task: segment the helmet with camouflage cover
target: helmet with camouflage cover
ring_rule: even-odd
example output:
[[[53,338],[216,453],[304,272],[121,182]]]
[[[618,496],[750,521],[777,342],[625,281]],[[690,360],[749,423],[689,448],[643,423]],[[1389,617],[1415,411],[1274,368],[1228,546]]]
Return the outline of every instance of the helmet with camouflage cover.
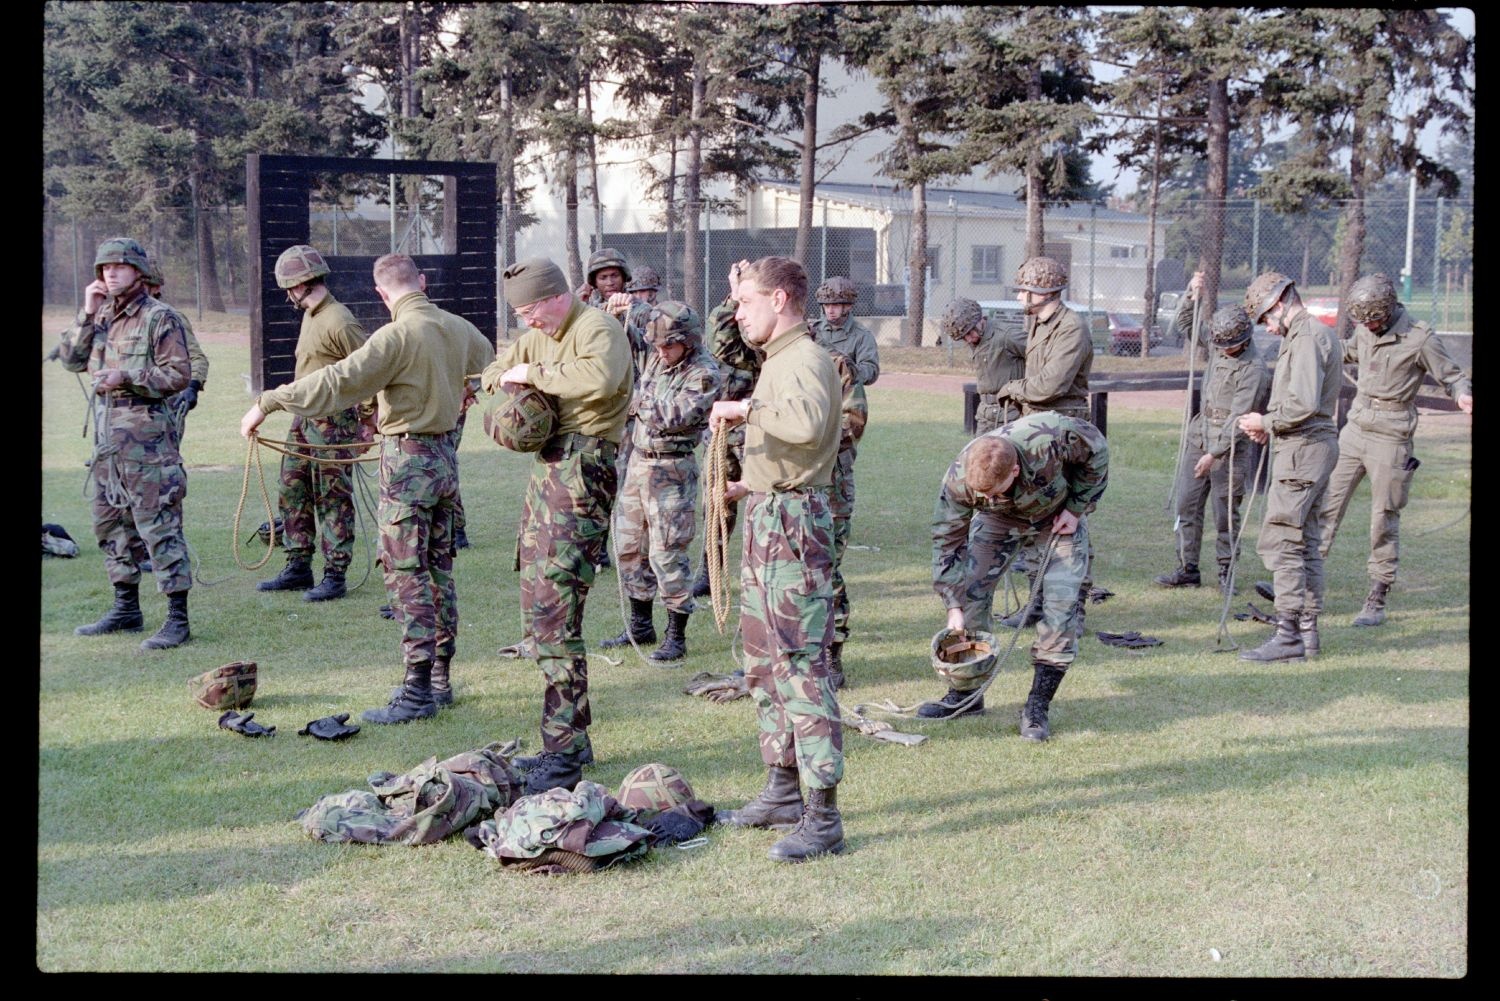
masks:
[[[618,268],[627,282],[631,281],[632,275],[624,256],[618,249],[605,247],[595,252],[588,259],[585,269],[587,283],[591,286],[595,285],[595,276],[598,271],[611,267]]]
[[[977,326],[980,330],[980,338],[982,342],[990,333],[982,310],[977,301],[966,298],[959,298],[951,301],[945,309],[940,321],[940,329],[943,337],[951,343],[962,339]]]
[[[1260,323],[1267,312],[1277,304],[1287,289],[1294,286],[1295,282],[1284,274],[1272,271],[1261,274],[1251,282],[1245,294],[1244,309],[1253,323]]]
[[[142,245],[134,239],[122,236],[107,239],[99,245],[94,263],[96,279],[103,279],[102,265],[110,263],[121,263],[131,265],[144,276],[150,271],[149,257]]]
[[[537,452],[554,435],[558,418],[556,404],[552,397],[533,386],[506,385],[493,396],[483,415],[483,423],[486,433],[500,446],[518,452]]]
[[[944,628],[934,635],[931,645],[931,660],[936,673],[952,688],[959,691],[972,691],[994,669],[996,644],[992,633],[977,630],[969,631]]]
[[[152,256],[148,254],[147,259],[147,267],[142,274],[143,281],[146,285],[158,288],[164,284],[164,276],[157,260]]]
[[[1027,259],[1017,270],[1014,289],[1043,294],[1058,293],[1068,286],[1069,277],[1066,269],[1055,259],[1043,255]]]
[[[833,276],[825,280],[818,288],[816,294],[816,300],[819,305],[836,304],[845,304],[854,305],[857,295],[854,283],[848,278],[844,276]]]
[[[647,291],[658,291],[662,284],[660,276],[656,270],[648,266],[643,266],[637,270],[633,278],[628,281],[625,287],[626,292]]]
[[[694,344],[702,342],[702,325],[698,314],[687,304],[674,300],[667,300],[652,306],[645,325],[644,338],[651,347],[662,347],[674,344]]]
[[[1215,346],[1222,349],[1230,349],[1243,343],[1250,338],[1253,326],[1244,309],[1236,304],[1219,308],[1213,313],[1210,322],[1210,332],[1212,341]]]
[[[639,811],[664,811],[684,804],[696,798],[692,788],[680,771],[670,766],[659,763],[651,763],[638,767],[623,779],[616,797],[622,806]]]
[[[246,708],[251,704],[257,685],[257,666],[256,662],[236,661],[205,672],[187,682],[194,701],[205,708],[217,711]]]
[[[1382,273],[1374,273],[1357,279],[1351,287],[1346,300],[1346,313],[1355,322],[1363,325],[1374,331],[1384,331],[1390,324],[1395,314],[1398,301],[1395,286],[1389,277]]]
[[[330,274],[330,269],[320,252],[308,245],[296,245],[287,249],[278,257],[274,270],[276,280],[279,288],[288,289],[312,280]]]

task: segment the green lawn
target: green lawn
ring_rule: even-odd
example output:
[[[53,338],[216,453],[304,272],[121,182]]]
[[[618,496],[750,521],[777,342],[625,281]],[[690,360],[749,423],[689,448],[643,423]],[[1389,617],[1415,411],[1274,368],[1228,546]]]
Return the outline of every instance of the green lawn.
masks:
[[[796,867],[769,863],[770,832],[710,830],[706,847],[662,850],[617,871],[550,879],[506,871],[459,839],[423,848],[324,845],[305,838],[292,816],[323,794],[361,787],[369,774],[519,736],[535,748],[542,685],[534,665],[493,656],[519,633],[513,543],[528,460],[497,449],[473,424],[460,452],[472,547],[457,558],[462,629],[454,673],[459,702],[430,722],[365,730],[339,745],[296,736],[308,719],[380,705],[400,676],[397,626],[376,615],[385,598],[377,574],[345,600],[319,606],[253,589],[281,563],[250,574],[235,567],[229,530],[242,487],[245,344],[206,343],[214,374],[186,433],[188,534],[207,582],[192,591],[193,642],[178,650],[142,655],[137,634],[85,639],[71,631],[104,611],[109,595],[82,496],[82,398],[73,375],[43,366],[42,520],[63,523],[84,546],[81,558],[43,560],[40,635],[36,965],[44,971],[402,971],[919,974],[1212,977],[1462,977],[1468,973],[1469,538],[1470,464],[1469,426],[1429,420],[1405,527],[1402,573],[1385,627],[1359,631],[1347,625],[1363,598],[1368,492],[1362,487],[1331,558],[1322,658],[1304,665],[1261,667],[1215,651],[1219,603],[1213,589],[1165,592],[1149,580],[1174,564],[1170,519],[1163,511],[1177,439],[1177,412],[1111,409],[1112,480],[1092,525],[1098,582],[1117,596],[1091,609],[1079,659],[1053,704],[1054,739],[1036,746],[1017,737],[1016,713],[1031,680],[1024,642],[989,692],[985,717],[902,726],[931,738],[913,749],[846,733],[847,776],[840,790],[849,853]],[[961,445],[962,400],[875,388],[860,462],[858,510],[847,564],[856,633],[846,648],[847,704],[887,699],[906,704],[942,693],[925,651],[943,616],[930,587],[930,509],[940,476]],[[689,660],[672,669],[591,657],[596,780],[612,787],[635,765],[658,760],[680,767],[704,800],[735,806],[762,783],[752,703],[716,704],[680,694],[693,672],[732,670],[730,644],[702,613],[689,626]],[[261,664],[255,719],[279,732],[254,741],[220,730],[184,687],[190,675],[237,658]],[[584,635],[593,644],[621,629],[615,574],[603,573],[590,600]],[[1166,645],[1139,653],[1101,646],[1092,629],[1154,633]],[[148,632],[162,621],[164,599],[143,587]],[[1250,542],[1240,568],[1244,591],[1263,574]],[[1258,644],[1268,628],[1230,620],[1234,640]],[[266,516],[253,483],[242,535]],[[44,351],[66,318],[44,314]],[[350,581],[367,567],[363,532]],[[288,418],[277,414],[265,433],[283,436]]]

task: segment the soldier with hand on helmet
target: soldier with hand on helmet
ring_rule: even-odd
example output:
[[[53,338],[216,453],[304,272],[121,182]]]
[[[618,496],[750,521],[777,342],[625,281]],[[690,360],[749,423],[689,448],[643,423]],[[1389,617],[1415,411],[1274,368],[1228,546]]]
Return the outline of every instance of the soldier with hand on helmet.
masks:
[[[1343,348],[1343,362],[1359,364],[1358,390],[1338,440],[1339,455],[1323,502],[1321,556],[1326,556],[1355,488],[1367,473],[1371,481],[1370,552],[1368,562],[1370,589],[1361,613],[1352,621],[1354,626],[1376,626],[1384,622],[1387,596],[1397,571],[1400,513],[1407,501],[1410,483],[1418,462],[1413,453],[1413,438],[1418,419],[1415,397],[1427,374],[1442,385],[1465,413],[1472,413],[1472,384],[1448,353],[1441,338],[1397,300],[1395,287],[1387,276],[1378,273],[1359,278],[1351,288],[1345,309],[1357,326]]]
[[[973,439],[960,453],[943,478],[933,515],[933,587],[947,609],[946,629],[989,633],[994,591],[1014,558],[1023,554],[1040,578],[1041,615],[1031,649],[1034,676],[1031,690],[1020,714],[1020,733],[1026,739],[1043,742],[1051,735],[1048,715],[1052,699],[1077,653],[1079,589],[1088,565],[1088,514],[1094,510],[1107,485],[1109,450],[1105,436],[1086,420],[1040,411]],[[959,709],[984,677],[964,677],[960,683],[950,679],[950,690],[941,700],[924,704],[917,714],[928,719],[984,712],[982,697]]]
[[[287,563],[275,578],[257,584],[258,591],[306,590],[305,601],[341,599],[346,593],[346,572],[352,560],[355,524],[352,466],[320,463],[318,459],[350,459],[354,452],[306,447],[352,443],[362,440],[362,404],[355,404],[326,415],[294,416],[288,436],[295,454],[284,455],[281,463],[279,507],[284,527],[283,547],[287,553]],[[350,310],[336,299],[325,283],[330,269],[319,251],[308,245],[294,245],[279,255],[274,271],[276,282],[303,317],[295,350],[294,378],[299,380],[350,356],[367,341],[367,332]],[[315,588],[311,563],[314,545],[320,534],[325,576]]]
[[[1324,517],[1322,503],[1339,453],[1335,416],[1341,377],[1342,348],[1333,330],[1315,321],[1302,304],[1293,280],[1282,274],[1268,271],[1254,279],[1245,293],[1245,310],[1252,323],[1264,321],[1269,332],[1285,339],[1276,361],[1267,411],[1240,415],[1237,427],[1262,445],[1272,436],[1270,485],[1257,550],[1273,577],[1277,627],[1275,634],[1260,646],[1241,652],[1240,659],[1265,662],[1299,661],[1320,651],[1317,618],[1322,608],[1324,588],[1322,542]]]
[[[851,280],[841,275],[829,278],[817,289],[816,298],[823,315],[808,324],[814,340],[832,354],[844,384],[841,414],[841,438],[830,498],[834,522],[834,641],[830,649],[830,671],[836,688],[845,687],[842,650],[849,636],[850,603],[841,563],[848,546],[855,504],[854,466],[860,441],[868,420],[868,405],[865,388],[877,381],[880,372],[878,347],[872,331],[851,316],[857,293]]]
[[[1269,392],[1270,372],[1253,342],[1251,322],[1240,305],[1218,309],[1210,319],[1210,337],[1215,351],[1200,379],[1200,410],[1190,422],[1176,486],[1176,513],[1179,565],[1174,571],[1155,577],[1155,583],[1164,587],[1201,586],[1199,559],[1203,534],[1205,505],[1211,494],[1217,535],[1216,552],[1220,589],[1229,587],[1229,572],[1238,554],[1233,536],[1246,483],[1252,472],[1247,436],[1235,426],[1239,415],[1263,409]],[[1194,273],[1176,319],[1180,329],[1191,329],[1193,309],[1202,288],[1204,272]],[[1228,462],[1233,444],[1233,466]]]
[[[181,314],[147,294],[146,277],[153,271],[145,251],[135,239],[118,237],[104,241],[96,251],[95,278],[84,290],[84,307],[57,347],[63,368],[92,375],[95,395],[95,454],[92,469],[94,530],[114,592],[114,606],[97,622],[76,628],[75,633],[88,636],[142,629],[144,621],[138,600],[142,554],[148,556],[160,590],[167,595],[168,612],[161,629],[140,644],[143,650],[174,648],[191,639],[186,600],[193,581],[182,524],[182,503],[188,485],[167,400],[190,386],[191,366]]]
[[[972,347],[980,402],[976,412],[976,434],[984,434],[1020,416],[1019,405],[998,393],[1001,387],[1024,376],[1027,339],[1025,324],[997,326],[985,316],[977,301],[961,297],[949,303],[940,321],[941,333],[952,342],[962,341]]]

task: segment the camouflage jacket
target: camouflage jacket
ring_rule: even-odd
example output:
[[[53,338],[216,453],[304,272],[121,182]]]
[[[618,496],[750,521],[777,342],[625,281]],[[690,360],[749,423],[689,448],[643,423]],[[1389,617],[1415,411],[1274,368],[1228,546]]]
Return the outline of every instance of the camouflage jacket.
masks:
[[[1001,325],[987,319],[988,333],[973,350],[973,359],[976,371],[977,391],[983,395],[997,394],[1001,387],[1014,380],[1021,380],[1025,374],[1027,338],[1024,325]]]
[[[654,351],[646,366],[632,406],[635,419],[632,442],[635,449],[691,454],[707,424],[709,413],[718,397],[722,381],[717,363],[698,343],[693,354],[685,354],[677,364],[668,369]]]
[[[636,386],[640,383],[642,376],[653,353],[652,349],[645,338],[645,328],[655,303],[647,301],[634,301],[625,315],[623,325],[630,347],[632,362],[632,371]]]
[[[623,807],[605,787],[585,778],[571,791],[560,787],[521,798],[479,825],[477,836],[485,854],[502,862],[533,859],[551,847],[597,859],[615,855],[616,861],[645,854],[650,846],[651,831],[635,823],[637,812]]]
[[[831,352],[836,352],[848,356],[853,366],[856,385],[863,387],[873,385],[880,375],[878,346],[872,332],[856,320],[849,318],[843,326],[835,328],[825,318],[810,321],[809,328],[815,341]]]
[[[970,523],[976,511],[989,515],[1018,534],[1028,534],[1044,527],[1063,508],[1081,517],[1094,510],[1107,485],[1109,452],[1106,437],[1087,421],[1049,412],[1027,415],[970,442],[950,466],[943,479],[933,515],[933,587],[948,608],[962,607]],[[992,502],[973,493],[965,483],[967,455],[978,441],[994,436],[1003,437],[1017,449],[1019,473],[1006,494]]]
[[[209,367],[208,359],[196,337],[192,326],[186,315],[178,310],[183,326],[186,346],[190,361],[190,381],[197,381],[200,386],[205,385],[208,377]]]
[[[1442,386],[1456,402],[1461,395],[1472,395],[1471,381],[1449,354],[1442,341],[1425,322],[1414,320],[1407,308],[1399,305],[1389,328],[1378,336],[1362,325],[1356,325],[1350,338],[1344,342],[1343,362],[1358,363],[1357,394],[1349,413],[1349,421],[1361,429],[1381,437],[1407,441],[1414,432],[1417,421],[1415,399],[1425,376],[1429,375]],[[1402,404],[1404,409],[1376,408],[1371,405],[1375,401]]]
[[[741,338],[735,315],[738,307],[737,300],[727,298],[710,312],[707,326],[708,348],[719,364],[723,383],[720,399],[727,401],[740,401],[750,396],[759,375],[764,356]]]
[[[618,320],[603,311],[574,301],[555,335],[529,328],[502,351],[496,361],[485,370],[482,381],[486,392],[498,392],[501,374],[516,364],[529,364],[531,383],[557,400],[558,409],[557,434],[580,433],[620,444],[633,386],[630,345]]]
[[[371,790],[356,790],[325,796],[296,816],[307,835],[319,841],[420,845],[434,843],[462,830],[497,809],[504,809],[517,800],[523,785],[496,743],[483,748],[455,755],[440,762],[434,756],[402,775],[379,771],[368,779]]]
[[[1249,439],[1237,426],[1238,417],[1245,413],[1262,412],[1269,395],[1271,374],[1252,338],[1238,355],[1231,357],[1218,348],[1212,349],[1208,365],[1200,378],[1200,409],[1189,430],[1189,444],[1219,458],[1227,457],[1233,440],[1238,437],[1237,452],[1244,448]]]
[[[998,392],[1018,403],[1025,413],[1066,408],[1087,409],[1089,402],[1089,378],[1093,357],[1092,341],[1080,318],[1066,306],[1060,305],[1046,321],[1027,317],[1028,330],[1024,374],[1002,385]]]
[[[749,490],[761,492],[830,486],[840,442],[842,387],[830,354],[813,342],[804,323],[778,334],[768,345],[765,360],[751,397],[751,410],[745,422],[745,453],[742,465],[742,480]]]
[[[266,414],[282,408],[302,417],[321,417],[336,413],[376,394],[378,399],[380,432],[387,437],[404,433],[441,434],[455,429],[465,394],[466,376],[483,368],[493,358],[493,349],[472,323],[433,304],[423,292],[411,292],[391,304],[392,321],[374,331],[362,346],[345,358],[286,385],[261,394],[259,405]]]
[[[1320,439],[1336,435],[1335,414],[1342,375],[1341,362],[1343,351],[1334,330],[1314,320],[1305,309],[1294,306],[1283,319],[1287,332],[1276,362],[1268,407],[1261,424],[1278,438],[1294,436]]]

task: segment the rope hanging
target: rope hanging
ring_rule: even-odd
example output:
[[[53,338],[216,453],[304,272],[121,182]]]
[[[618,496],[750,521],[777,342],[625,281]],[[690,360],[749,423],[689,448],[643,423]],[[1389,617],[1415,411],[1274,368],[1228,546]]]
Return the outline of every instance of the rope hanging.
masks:
[[[724,492],[727,486],[728,454],[728,424],[718,423],[714,427],[705,458],[702,501],[705,536],[704,548],[710,586],[710,600],[716,626],[720,635],[724,635],[730,611],[728,572],[729,505],[724,501]]]

